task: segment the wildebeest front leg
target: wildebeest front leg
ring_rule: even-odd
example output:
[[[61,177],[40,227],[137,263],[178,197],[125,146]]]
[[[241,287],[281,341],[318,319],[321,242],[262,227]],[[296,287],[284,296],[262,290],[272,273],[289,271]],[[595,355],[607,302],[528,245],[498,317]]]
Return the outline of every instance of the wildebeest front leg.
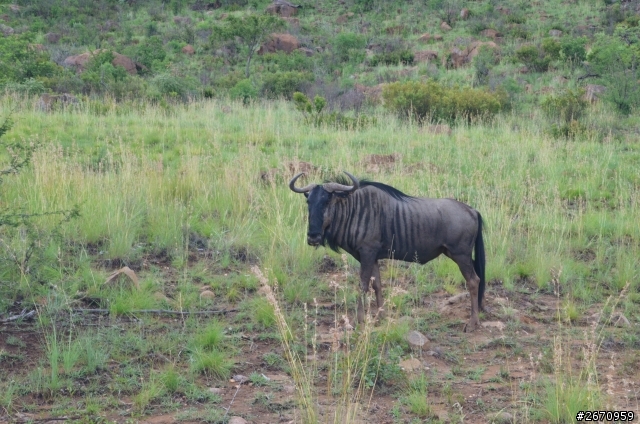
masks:
[[[357,320],[361,323],[365,321],[365,307],[366,297],[369,291],[370,284],[370,280],[372,276],[374,271],[374,267],[377,267],[377,264],[375,260],[371,260],[361,259],[360,278],[361,288],[361,292],[358,298]],[[376,284],[374,283],[374,289]]]
[[[382,310],[383,305],[382,288],[379,265],[377,260],[375,261],[373,267],[373,271],[372,275],[373,279],[373,286],[375,293],[376,297],[377,309],[377,316],[382,319],[383,315]]]

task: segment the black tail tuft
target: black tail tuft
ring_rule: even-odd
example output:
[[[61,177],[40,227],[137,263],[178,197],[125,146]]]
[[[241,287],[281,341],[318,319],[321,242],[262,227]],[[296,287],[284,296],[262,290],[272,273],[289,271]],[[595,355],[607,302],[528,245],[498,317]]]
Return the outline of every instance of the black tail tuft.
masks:
[[[486,261],[485,256],[485,252],[482,234],[482,218],[479,212],[478,214],[478,228],[475,245],[475,256],[473,262],[474,269],[480,280],[478,292],[478,304],[479,308],[482,308],[482,302],[485,290],[485,267]]]

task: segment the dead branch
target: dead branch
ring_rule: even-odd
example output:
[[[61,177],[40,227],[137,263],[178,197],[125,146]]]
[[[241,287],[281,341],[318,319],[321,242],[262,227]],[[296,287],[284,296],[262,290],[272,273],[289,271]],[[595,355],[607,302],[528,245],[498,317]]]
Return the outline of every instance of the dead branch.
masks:
[[[139,313],[161,314],[178,315],[221,315],[238,311],[238,309],[215,310],[199,311],[178,311],[170,310],[148,309],[143,310],[133,310],[128,312],[132,314]],[[71,309],[72,312],[77,313],[89,313],[93,314],[108,313],[112,312],[108,309]]]
[[[30,318],[36,314],[36,311],[34,310],[27,312],[26,313],[26,309],[23,309],[20,314],[12,316],[7,317],[9,318],[2,319],[1,318],[0,323],[4,323],[11,322],[16,320]]]

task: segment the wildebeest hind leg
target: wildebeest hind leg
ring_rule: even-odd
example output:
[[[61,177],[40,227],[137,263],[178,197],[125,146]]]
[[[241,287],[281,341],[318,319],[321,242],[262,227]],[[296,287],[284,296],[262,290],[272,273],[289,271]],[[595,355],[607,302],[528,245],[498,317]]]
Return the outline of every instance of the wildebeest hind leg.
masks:
[[[469,291],[471,300],[471,316],[464,328],[464,332],[472,332],[480,325],[479,321],[478,312],[479,308],[478,301],[480,279],[475,272],[472,260],[470,256],[465,255],[465,256],[450,257],[457,263],[462,274],[466,281],[467,287]]]

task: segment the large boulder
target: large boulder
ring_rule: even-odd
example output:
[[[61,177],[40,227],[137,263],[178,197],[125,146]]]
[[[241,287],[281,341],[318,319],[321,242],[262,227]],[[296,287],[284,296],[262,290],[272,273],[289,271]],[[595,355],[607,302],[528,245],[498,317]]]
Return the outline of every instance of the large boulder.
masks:
[[[490,42],[492,41],[487,42],[473,41],[465,50],[467,57],[467,62],[471,61],[479,54],[481,47],[485,47],[495,51],[499,50],[499,46],[494,42]]]
[[[271,4],[267,7],[266,12],[272,14],[276,14],[282,17],[291,17],[297,14],[300,5],[296,5],[284,0],[276,0]]]
[[[414,61],[418,63],[433,61],[438,59],[438,53],[434,51],[430,50],[425,50],[423,51],[419,51],[414,53]]]
[[[282,51],[286,53],[290,53],[299,48],[300,44],[297,38],[291,34],[285,33],[277,34],[279,33],[275,33],[270,35],[269,39],[262,45],[258,51],[260,55],[268,53],[273,53],[278,51]]]
[[[88,52],[78,55],[67,57],[62,64],[75,69],[79,73],[83,72],[88,62],[96,55],[106,50],[98,49],[92,52]],[[113,66],[122,66],[129,74],[133,75],[137,73],[137,67],[135,62],[128,57],[112,51],[114,58],[112,61]]]
[[[59,42],[61,38],[61,36],[59,33],[54,33],[52,32],[45,34],[45,36],[44,36],[48,43],[53,44],[55,44]]]
[[[595,103],[606,91],[606,87],[601,85],[590,84],[586,86],[585,98],[588,102]]]
[[[489,28],[480,32],[480,35],[485,37],[494,39],[501,36],[501,35],[497,30],[490,28]]]
[[[192,20],[190,17],[174,16],[173,19],[174,23],[180,25],[190,25],[192,24]]]
[[[0,33],[1,31],[4,36],[9,36],[14,34],[14,30],[12,27],[2,24],[0,24]]]
[[[78,99],[74,96],[72,94],[64,93],[60,95],[53,95],[46,93],[40,97],[37,105],[38,109],[44,112],[49,112],[57,105],[64,107],[75,105],[79,103]]]
[[[488,42],[474,41],[463,50],[454,47],[450,52],[446,61],[447,68],[459,68],[472,62],[475,57],[479,54],[481,48],[485,46],[497,52],[499,50],[499,46],[493,42]]]

